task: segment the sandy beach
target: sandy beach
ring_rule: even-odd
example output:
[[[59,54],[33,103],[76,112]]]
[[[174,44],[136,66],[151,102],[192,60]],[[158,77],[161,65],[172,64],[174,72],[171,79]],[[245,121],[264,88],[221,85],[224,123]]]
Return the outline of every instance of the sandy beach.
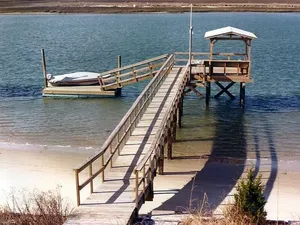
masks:
[[[7,195],[13,188],[17,191],[21,191],[24,189],[30,191],[37,189],[41,191],[55,190],[58,187],[60,187],[62,196],[69,199],[71,204],[75,207],[75,180],[73,170],[73,168],[87,158],[91,151],[86,149],[79,151],[78,149],[62,147],[50,147],[29,145],[1,144],[0,147],[0,204],[4,204],[7,199]]]
[[[212,213],[216,216],[221,215],[223,208],[232,203],[237,181],[245,177],[248,169],[255,165],[256,160],[250,159],[246,161],[246,165],[233,162],[215,162],[205,159],[176,159],[166,163],[166,174],[163,176],[157,176],[154,188],[154,201],[146,203],[140,211],[141,214],[150,215],[155,220],[157,224],[177,224],[177,222],[189,216],[190,212],[201,207],[204,202],[202,212],[207,212]],[[266,185],[265,194],[267,201],[266,208],[268,220],[279,221],[300,221],[300,210],[299,206],[300,198],[300,174],[299,159],[295,160],[280,160],[276,168],[272,167],[272,161],[268,159],[260,161],[260,166],[256,167],[256,171],[262,175],[262,182]],[[178,168],[182,168],[182,162],[186,165],[185,169],[179,171]],[[236,180],[237,176],[241,173],[241,177]]]
[[[185,217],[191,207],[190,202],[192,198],[192,209],[196,208],[205,198],[205,209],[218,215],[222,211],[222,207],[231,202],[234,191],[238,180],[246,176],[247,169],[254,166],[256,172],[262,174],[263,182],[266,186],[265,195],[267,199],[266,209],[268,213],[268,219],[273,220],[295,221],[300,219],[300,210],[298,206],[300,199],[300,158],[290,155],[278,154],[276,163],[271,156],[263,155],[259,158],[255,158],[255,154],[249,153],[246,159],[235,159],[213,158],[208,157],[207,152],[202,152],[202,156],[184,157],[177,157],[173,160],[166,160],[165,169],[165,175],[156,177],[154,201],[146,203],[141,209],[140,214],[151,214],[153,219],[162,224],[169,222],[175,222]],[[12,187],[18,190],[26,189],[30,190],[37,189],[43,191],[53,190],[59,186],[63,197],[68,199],[75,207],[75,186],[73,168],[94,151],[90,150],[81,151],[77,149],[69,148],[34,146],[24,145],[26,146],[2,144],[0,151],[0,173],[1,187],[0,203],[4,205],[8,193]]]

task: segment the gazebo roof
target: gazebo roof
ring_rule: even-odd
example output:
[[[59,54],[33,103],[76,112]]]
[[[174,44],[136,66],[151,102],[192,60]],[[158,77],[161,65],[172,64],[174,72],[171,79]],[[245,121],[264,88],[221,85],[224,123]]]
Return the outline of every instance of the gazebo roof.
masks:
[[[214,30],[213,30],[206,32],[204,37],[208,39],[214,38],[217,37],[231,36],[232,35],[237,36],[248,39],[256,39],[257,37],[256,35],[250,32],[240,29],[229,26],[221,28]]]

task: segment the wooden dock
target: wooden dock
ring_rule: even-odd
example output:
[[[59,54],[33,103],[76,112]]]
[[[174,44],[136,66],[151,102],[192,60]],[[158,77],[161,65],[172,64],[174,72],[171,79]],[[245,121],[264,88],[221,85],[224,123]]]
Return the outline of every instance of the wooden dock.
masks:
[[[183,96],[191,91],[202,97],[204,95],[208,106],[211,93],[211,83],[215,83],[222,90],[214,96],[217,98],[225,92],[231,99],[235,96],[229,92],[229,88],[236,83],[240,83],[240,105],[244,107],[245,97],[245,83],[252,82],[251,73],[251,63],[250,52],[251,40],[256,36],[252,33],[236,29],[227,28],[210,32],[206,37],[210,39],[210,53],[181,53],[171,54],[156,71],[152,61],[161,60],[167,56],[160,57],[103,73],[99,82],[101,87],[96,91],[110,91],[115,88],[121,88],[123,84],[135,82],[148,76],[154,77],[149,83],[105,142],[100,150],[75,169],[76,190],[78,207],[69,216],[65,224],[69,225],[84,224],[132,224],[138,215],[138,211],[145,202],[153,200],[153,187],[155,175],[164,173],[164,158],[172,159],[172,144],[176,139],[176,129],[181,127],[181,120],[183,109]],[[213,45],[220,40],[239,40],[245,42],[245,53],[213,53]],[[89,187],[90,196],[86,199],[82,200],[81,192]],[[205,95],[201,94],[195,87],[204,87]],[[94,185],[100,180],[100,184],[94,189]],[[227,57],[224,59],[215,59],[214,57]],[[223,83],[229,83],[226,87]],[[137,69],[138,65],[142,67]]]
[[[135,168],[140,162],[143,169],[153,153],[149,154],[158,133],[162,139],[167,129],[173,128],[175,108],[174,104],[178,104],[187,81],[188,67],[174,67],[174,55],[171,55],[158,74],[147,87],[140,97],[122,120],[115,131],[109,138],[102,151],[98,153],[82,165],[75,170],[77,179],[78,201],[79,207],[73,211],[65,224],[124,224],[131,223],[137,215],[138,210],[144,202],[151,197],[152,193],[146,180],[152,180],[159,162],[163,159],[163,155],[154,153],[157,155],[157,162],[152,162],[153,166],[152,169],[139,174]],[[90,183],[91,195],[85,201],[81,202],[79,190]],[[93,189],[93,179],[100,173],[104,182],[96,189]],[[88,169],[90,175],[85,182],[79,183],[79,175],[84,169]],[[101,167],[96,170],[93,170],[97,160],[101,161]],[[136,186],[137,182],[144,185],[142,189]],[[107,166],[109,167],[108,172],[104,172]],[[114,159],[116,154],[118,157]]]
[[[121,61],[119,56],[118,63],[120,67],[119,68],[100,73],[98,77],[99,85],[79,86],[53,86],[47,79],[46,72],[46,68],[44,52],[42,49],[42,57],[44,76],[44,87],[42,93],[44,97],[94,97],[121,96],[121,90],[123,86],[142,81],[146,79],[153,78],[166,59],[167,59],[168,55],[166,54],[146,60],[127,66],[121,67]]]

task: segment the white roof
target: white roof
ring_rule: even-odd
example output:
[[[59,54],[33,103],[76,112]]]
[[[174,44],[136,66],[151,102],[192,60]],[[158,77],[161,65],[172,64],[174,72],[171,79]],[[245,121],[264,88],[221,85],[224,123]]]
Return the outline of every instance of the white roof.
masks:
[[[222,28],[206,32],[204,37],[208,39],[213,38],[218,36],[229,35],[234,35],[244,37],[242,38],[256,39],[257,37],[256,35],[250,32],[236,28],[229,26]]]

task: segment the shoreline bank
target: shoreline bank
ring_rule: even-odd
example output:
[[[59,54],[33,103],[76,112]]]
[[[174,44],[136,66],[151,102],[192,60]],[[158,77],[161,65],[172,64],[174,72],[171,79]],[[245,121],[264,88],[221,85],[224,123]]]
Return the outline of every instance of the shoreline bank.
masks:
[[[181,3],[157,4],[143,4],[139,3],[133,4],[134,3],[103,4],[87,2],[89,3],[82,2],[84,3],[39,3],[22,5],[17,3],[13,5],[0,5],[0,14],[27,14],[31,13],[52,14],[64,13],[101,14],[118,14],[141,13],[184,13],[190,11],[190,5]],[[234,4],[230,3],[219,3],[215,4],[193,4],[193,12],[197,13],[198,12],[206,13],[211,12],[268,12],[287,13],[300,12],[300,4],[284,4],[274,3],[270,4],[262,3],[257,4],[245,3],[238,3]]]

